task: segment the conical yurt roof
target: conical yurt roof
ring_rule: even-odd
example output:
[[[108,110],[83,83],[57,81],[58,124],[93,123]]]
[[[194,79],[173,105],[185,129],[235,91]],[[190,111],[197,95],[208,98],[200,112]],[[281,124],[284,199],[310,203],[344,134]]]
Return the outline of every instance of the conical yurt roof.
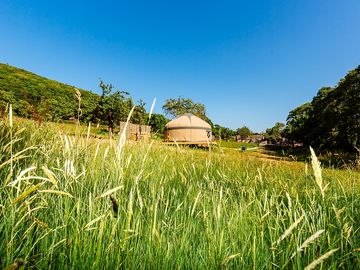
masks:
[[[190,127],[188,128],[195,127],[199,128],[210,129],[211,131],[211,126],[206,122],[198,117],[190,113],[179,116],[168,123],[167,123],[165,127],[168,129],[170,128],[185,127]]]

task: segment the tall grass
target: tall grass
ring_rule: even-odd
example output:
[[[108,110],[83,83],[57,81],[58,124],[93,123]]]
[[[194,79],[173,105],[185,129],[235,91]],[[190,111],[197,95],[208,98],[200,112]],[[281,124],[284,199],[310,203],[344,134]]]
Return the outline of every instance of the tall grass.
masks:
[[[68,136],[49,126],[37,127],[32,124],[3,121],[0,126],[0,268],[20,263],[28,268],[51,269],[218,269],[222,268],[237,269],[311,269],[320,265],[325,269],[360,269],[360,194],[359,173],[354,171],[323,170],[321,176],[328,185],[324,195],[320,190],[316,178],[306,172],[304,163],[284,163],[277,161],[263,161],[253,157],[249,154],[214,150],[210,152],[168,147],[155,144],[123,142],[89,138],[83,134]]]

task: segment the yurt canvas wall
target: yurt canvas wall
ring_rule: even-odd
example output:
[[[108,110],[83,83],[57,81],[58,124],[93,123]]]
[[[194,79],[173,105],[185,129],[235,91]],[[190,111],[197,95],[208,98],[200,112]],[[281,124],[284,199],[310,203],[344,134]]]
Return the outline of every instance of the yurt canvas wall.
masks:
[[[211,131],[211,127],[208,123],[197,117],[191,114],[185,114],[169,122],[165,127],[165,131],[164,135],[165,141],[172,141],[197,144],[198,143],[206,143],[211,141],[212,137]]]

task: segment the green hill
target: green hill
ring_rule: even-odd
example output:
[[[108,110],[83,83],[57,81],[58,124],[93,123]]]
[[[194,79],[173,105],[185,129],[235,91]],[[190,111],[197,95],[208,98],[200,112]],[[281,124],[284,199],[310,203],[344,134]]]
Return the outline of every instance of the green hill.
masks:
[[[4,112],[6,107],[9,103],[13,104],[14,113],[21,117],[30,118],[40,118],[44,120],[57,121],[63,119],[68,119],[77,115],[78,106],[75,94],[76,88],[72,86],[48,79],[28,71],[5,64],[0,64],[0,111]],[[91,113],[96,106],[98,95],[86,90],[78,89],[81,93],[82,120],[87,121],[91,117]]]

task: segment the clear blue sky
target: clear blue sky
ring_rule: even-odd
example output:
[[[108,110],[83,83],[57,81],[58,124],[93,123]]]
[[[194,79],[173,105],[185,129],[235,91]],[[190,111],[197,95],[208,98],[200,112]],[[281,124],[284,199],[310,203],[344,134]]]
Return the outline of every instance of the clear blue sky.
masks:
[[[313,98],[320,86],[333,85],[350,70],[360,64],[360,0],[294,1],[290,0],[278,1],[198,1],[194,0],[164,1],[56,1],[0,0],[0,62],[20,67],[44,76],[86,89],[98,92],[98,77],[112,83],[119,89],[129,91],[135,100],[144,99],[149,109],[154,96],[158,99],[156,111],[161,112],[161,106],[167,98],[183,96],[205,104],[210,118],[216,123],[233,128],[246,125],[255,131],[261,131],[279,121],[285,122],[289,110]]]

